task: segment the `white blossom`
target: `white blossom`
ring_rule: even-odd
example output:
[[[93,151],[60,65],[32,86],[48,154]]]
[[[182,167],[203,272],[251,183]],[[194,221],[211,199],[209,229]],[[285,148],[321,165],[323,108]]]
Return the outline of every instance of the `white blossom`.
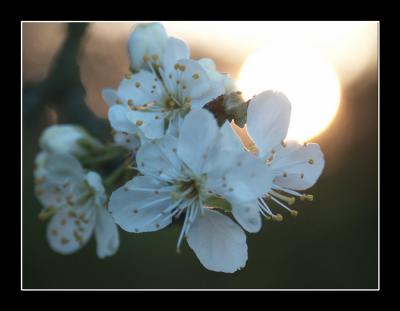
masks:
[[[52,217],[47,227],[47,237],[50,247],[55,251],[62,254],[70,254],[75,252],[86,244],[94,232],[97,243],[97,256],[102,258],[113,255],[119,247],[119,237],[117,228],[111,216],[106,208],[107,197],[100,176],[94,172],[85,172],[77,159],[71,155],[58,153],[50,154],[43,151],[35,158],[35,193],[43,207],[39,216],[42,220]]]
[[[324,167],[324,158],[322,153],[318,144],[312,143],[307,143],[301,144],[295,141],[284,141],[289,127],[291,109],[291,105],[286,96],[281,93],[271,91],[267,91],[258,95],[251,100],[248,110],[247,119],[247,131],[253,143],[248,149],[257,155],[272,171],[274,177],[271,189],[259,198],[259,212],[268,218],[272,218],[276,220],[282,220],[282,215],[273,213],[265,199],[269,199],[288,211],[295,217],[299,212],[288,207],[295,202],[295,197],[299,197],[302,200],[313,200],[313,196],[298,192],[298,190],[305,190],[313,186],[316,182],[321,174]]]
[[[217,211],[221,202],[230,206],[232,210],[239,210],[237,219],[243,227],[260,226],[259,221],[252,213],[253,209],[257,209],[257,198],[269,188],[272,181],[272,177],[267,166],[251,154],[243,150],[240,142],[227,122],[220,129],[212,114],[205,110],[197,110],[189,113],[183,121],[178,138],[170,135],[146,143],[137,151],[136,160],[139,170],[144,176],[136,177],[114,192],[110,199],[109,208],[117,224],[127,231],[139,233],[159,230],[170,224],[173,219],[184,213],[184,222],[177,244],[178,250],[183,237],[187,237],[188,243],[204,266],[211,270],[231,273],[243,267],[247,259],[246,237],[242,229],[228,217]]]

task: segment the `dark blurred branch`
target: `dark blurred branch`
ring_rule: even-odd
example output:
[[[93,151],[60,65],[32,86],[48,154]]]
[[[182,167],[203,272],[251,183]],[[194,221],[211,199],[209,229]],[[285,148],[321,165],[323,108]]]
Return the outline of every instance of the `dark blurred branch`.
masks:
[[[110,138],[110,129],[107,121],[96,116],[85,103],[85,99],[86,93],[80,79],[80,70],[78,62],[78,55],[80,50],[81,42],[87,29],[88,23],[70,23],[68,27],[67,37],[59,53],[55,59],[48,77],[43,81],[39,83],[24,86],[23,95],[23,114],[25,123],[35,120],[43,111],[47,104],[57,111],[59,123],[71,123],[78,124],[84,127],[92,134],[103,139]]]

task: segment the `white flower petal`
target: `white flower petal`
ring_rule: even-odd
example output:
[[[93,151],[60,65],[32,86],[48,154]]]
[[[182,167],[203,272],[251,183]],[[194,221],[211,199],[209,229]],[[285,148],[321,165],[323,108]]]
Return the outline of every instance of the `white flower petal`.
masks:
[[[199,59],[198,62],[205,70],[207,72],[208,76],[213,83],[216,82],[220,84],[224,87],[224,92],[222,93],[228,94],[233,92],[237,90],[237,88],[234,81],[226,74],[218,72],[216,66],[215,62],[211,59],[207,58],[202,58],[204,59]]]
[[[202,173],[203,168],[207,158],[207,155],[218,134],[218,126],[216,121],[212,114],[204,109],[192,111],[187,114],[183,122],[178,140],[178,155],[194,172],[198,174]]]
[[[129,120],[128,117],[129,111],[126,107],[119,105],[114,105],[109,109],[108,113],[108,117],[112,127],[116,130],[132,134],[136,133],[138,131],[136,125]]]
[[[55,251],[62,254],[70,254],[75,252],[85,245],[91,236],[93,232],[95,221],[94,213],[86,214],[81,218],[78,210],[71,208],[64,208],[55,214],[50,221],[47,227],[47,237],[50,247]]]
[[[134,111],[130,111],[127,115],[127,117],[132,124],[137,124],[137,128],[141,131],[146,138],[150,139],[154,139],[161,138],[164,134],[164,120],[166,113],[164,112],[152,112]]]
[[[118,95],[122,98],[124,102],[128,102],[128,100],[132,100],[134,105],[136,106],[154,102],[156,102],[162,99],[164,93],[164,89],[162,83],[158,78],[158,77],[151,72],[144,70],[142,70],[136,74],[133,74],[130,79],[126,79],[122,80],[118,90]]]
[[[216,141],[213,143],[212,148],[210,148],[207,154],[207,160],[204,165],[203,172],[210,172],[212,176],[214,173],[223,172],[230,169],[235,163],[235,158],[237,153],[243,153],[244,151],[241,141],[232,128],[229,122],[225,122],[219,130]]]
[[[233,203],[237,202],[246,202],[257,199],[271,189],[273,176],[272,171],[265,163],[248,152],[237,153],[239,154],[232,153],[230,156],[230,167],[226,167],[220,161],[221,170],[217,170],[219,164],[215,164],[216,170],[208,172],[206,188],[215,193],[222,195],[229,201]]]
[[[166,135],[174,136],[175,137],[179,137],[179,131],[182,125],[184,118],[180,117],[182,116],[177,116],[170,121],[168,128],[166,132]]]
[[[142,146],[138,151],[136,157],[137,166],[141,173],[145,175],[155,176],[160,179],[169,180],[179,177],[181,173],[180,172],[181,162],[177,155],[177,139],[172,136],[164,136],[163,138],[151,141],[144,144]]]
[[[247,117],[247,129],[251,137],[259,150],[259,154],[262,158],[269,154],[274,147],[279,144],[286,136],[289,124],[291,111],[291,105],[286,96],[281,93],[271,91],[267,91],[258,95],[251,100],[248,110]]]
[[[119,246],[119,235],[117,227],[113,219],[108,211],[104,208],[97,208],[96,222],[95,229],[95,233],[97,244],[97,255],[99,258],[103,258],[114,255],[117,250]]]
[[[71,155],[67,154],[48,154],[46,162],[44,168],[47,173],[47,179],[52,182],[61,184],[68,180],[72,180],[73,183],[78,183],[84,179],[84,172],[82,167],[80,163],[76,158]]]
[[[124,230],[130,232],[145,232],[156,231],[163,228],[172,222],[172,217],[162,214],[166,208],[174,203],[171,199],[171,190],[164,184],[155,178],[148,176],[139,176],[113,192],[110,198],[109,209],[116,223]]]
[[[116,131],[114,135],[113,136],[114,141],[116,145],[121,146],[129,150],[136,152],[140,146],[140,140],[138,137],[138,135],[125,133],[126,132]]]
[[[144,55],[150,57],[153,55],[161,56],[165,47],[167,39],[167,34],[165,29],[161,23],[144,23],[136,26],[128,41],[128,50],[131,62],[132,68],[137,71],[146,66],[143,60]]]
[[[177,62],[182,66],[185,66],[185,70],[183,71],[173,69],[175,73],[175,78],[180,81],[180,85],[185,85],[186,89],[182,91],[182,98],[189,97],[192,99],[198,99],[206,95],[210,90],[212,85],[210,80],[206,72],[202,67],[202,66],[195,61],[190,59],[182,59]]]
[[[291,141],[286,143],[286,147],[278,149],[271,164],[271,168],[280,174],[280,176],[274,178],[274,183],[280,186],[297,190],[304,190],[313,186],[316,182],[321,174],[324,167],[324,158],[322,153],[318,144],[313,143],[309,143],[305,146],[295,142]]]
[[[235,218],[240,225],[247,231],[253,233],[258,232],[261,228],[262,223],[258,205],[257,200],[249,202],[243,203],[232,203],[232,213]]]
[[[181,40],[173,37],[170,37],[166,42],[166,44],[164,52],[162,58],[162,62],[164,69],[168,72],[172,71],[174,66],[178,60],[183,59],[188,59],[190,54],[189,48],[184,41]]]
[[[207,269],[218,272],[232,273],[245,266],[247,259],[247,251],[246,236],[242,229],[228,217],[212,210],[204,209],[204,216],[200,212],[189,229],[187,241],[189,245],[193,250],[200,261]]]
[[[112,106],[112,105],[116,104],[117,101],[119,97],[118,96],[117,91],[114,90],[109,88],[107,88],[102,90],[102,96],[104,100],[107,104],[108,106]]]

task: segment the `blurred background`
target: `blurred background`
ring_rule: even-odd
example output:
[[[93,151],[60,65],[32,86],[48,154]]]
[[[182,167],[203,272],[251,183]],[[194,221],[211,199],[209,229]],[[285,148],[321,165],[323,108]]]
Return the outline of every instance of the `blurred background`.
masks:
[[[306,192],[314,194],[314,202],[296,202],[300,215],[295,218],[288,216],[280,223],[265,220],[260,234],[247,234],[249,257],[246,268],[231,275],[211,272],[202,267],[188,245],[183,246],[181,255],[176,254],[175,245],[180,230],[176,225],[158,232],[135,235],[120,231],[121,245],[115,256],[104,260],[96,259],[94,238],[77,254],[63,256],[52,252],[47,244],[45,233],[46,223],[38,220],[40,206],[33,193],[33,160],[39,150],[38,141],[39,135],[48,125],[56,123],[78,123],[86,125],[94,135],[108,139],[107,106],[101,98],[101,89],[107,87],[116,88],[130,66],[126,46],[128,36],[137,23],[40,23],[26,22],[22,23],[23,112],[23,288],[219,288],[318,289],[378,288],[378,38],[379,22],[170,22],[163,22],[169,35],[182,39],[190,46],[192,59],[207,57],[214,59],[219,71],[229,73],[237,82],[247,99],[263,90],[273,89],[285,92],[293,104],[292,121],[288,136],[299,141],[312,141],[320,144],[325,156],[326,167],[318,183]]]

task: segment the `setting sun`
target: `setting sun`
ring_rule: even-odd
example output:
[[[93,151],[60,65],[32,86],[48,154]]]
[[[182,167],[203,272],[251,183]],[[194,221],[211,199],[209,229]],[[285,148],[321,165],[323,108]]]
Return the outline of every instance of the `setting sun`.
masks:
[[[301,42],[296,43],[274,42],[266,45],[249,56],[244,63],[240,72],[238,85],[247,100],[265,90],[274,90],[283,92],[289,99],[292,104],[291,120],[287,138],[305,141],[314,137],[326,129],[334,118],[339,106],[341,92],[339,80],[333,67],[324,58],[318,50]]]

